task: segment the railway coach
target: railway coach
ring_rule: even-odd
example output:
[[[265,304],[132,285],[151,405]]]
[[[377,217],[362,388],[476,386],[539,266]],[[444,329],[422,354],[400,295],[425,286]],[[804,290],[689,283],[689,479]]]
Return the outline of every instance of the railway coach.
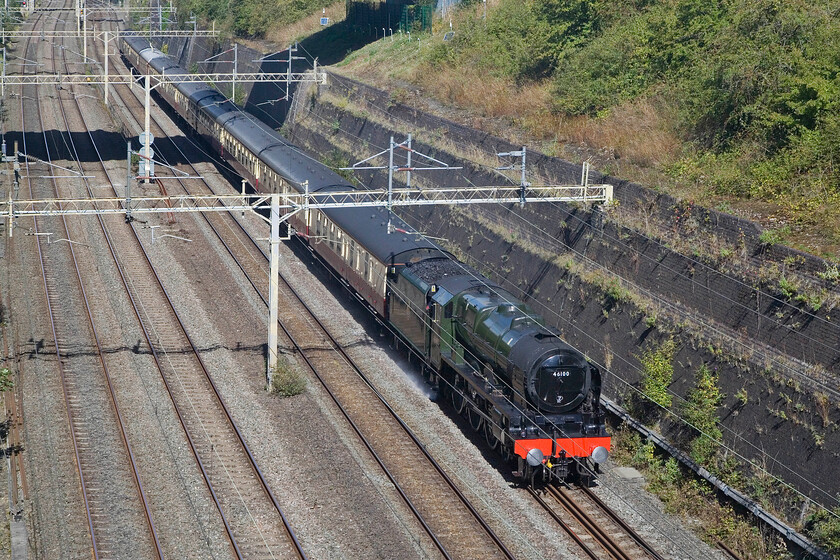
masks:
[[[600,405],[601,375],[597,368],[571,347],[528,306],[421,235],[383,208],[312,209],[292,216],[289,221],[299,237],[333,269],[424,361],[427,380],[449,399],[456,411],[466,417],[474,430],[483,434],[489,446],[516,464],[513,474],[533,484],[538,477],[565,479],[576,474],[588,476],[609,456],[610,442]],[[330,169],[306,155],[271,128],[241,110],[215,89],[201,82],[182,82],[167,79],[157,90],[191,130],[261,192],[346,191],[355,188]],[[141,37],[122,37],[121,46],[125,59],[141,74],[177,76],[188,72]]]

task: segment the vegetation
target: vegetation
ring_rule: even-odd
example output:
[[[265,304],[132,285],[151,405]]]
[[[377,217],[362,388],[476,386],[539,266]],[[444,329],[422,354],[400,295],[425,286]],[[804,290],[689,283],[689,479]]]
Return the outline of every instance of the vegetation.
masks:
[[[696,375],[696,385],[689,393],[687,398],[682,405],[682,417],[692,428],[693,435],[689,448],[690,455],[698,464],[707,465],[711,464],[717,455],[722,434],[718,422],[717,409],[723,397],[718,386],[717,373],[704,364],[699,369]]]
[[[840,508],[835,508],[834,512],[821,509],[809,517],[806,527],[809,535],[817,544],[831,554],[836,555],[840,554]]]
[[[465,107],[482,116],[500,117],[547,141],[546,149],[564,157],[594,156],[600,169],[665,189],[707,206],[762,213],[777,231],[767,241],[784,241],[835,259],[840,245],[840,110],[839,44],[834,40],[840,28],[835,2],[723,0],[634,0],[616,3],[605,0],[500,0],[488,2],[486,21],[482,2],[469,0],[451,13],[455,35],[445,42],[437,34],[423,48],[390,46],[380,42],[347,57],[345,64],[353,73],[377,80],[411,81],[436,98]],[[577,147],[565,153],[565,144]]]
[[[306,377],[295,364],[283,356],[278,356],[278,360],[271,377],[271,384],[270,391],[284,398],[301,394],[306,389]]]
[[[322,10],[324,3],[311,0],[275,0],[271,2],[265,2],[258,0],[238,0],[234,2],[227,0],[178,0],[177,4],[179,16],[187,19],[192,12],[205,21],[216,21],[218,26],[228,30],[238,36],[250,38],[263,38],[271,27],[294,23],[306,16]]]
[[[490,0],[485,21],[480,0],[465,0],[453,15],[455,35],[444,43],[441,32],[413,44],[398,40],[379,41],[346,58],[345,65],[370,79],[397,78],[402,86],[393,90],[391,102],[409,102],[406,86],[477,111],[480,116],[501,117],[545,141],[558,156],[566,143],[609,155],[610,161],[600,168],[729,212],[746,207],[775,218],[759,239],[766,246],[797,241],[808,228],[821,231],[803,248],[836,255],[840,240],[840,177],[836,161],[840,153],[840,105],[838,101],[840,46],[831,40],[840,27],[834,5],[828,2],[727,0],[631,0],[619,4],[602,0]],[[730,510],[719,508],[709,487],[684,476],[675,460],[665,461],[637,437],[630,458],[647,472],[652,488],[666,495],[668,507],[686,514],[700,506],[710,508],[709,539],[727,540],[740,531],[743,547],[756,546],[743,557],[774,558],[783,553],[765,546],[753,529],[741,527]],[[238,34],[261,38],[274,26],[321,8],[304,0],[280,0],[268,6],[245,0],[229,10],[217,0],[186,0],[179,7],[219,21]],[[697,373],[696,385],[678,411],[697,428],[688,447],[695,459],[703,463],[714,458],[713,440],[720,439],[716,411],[721,398],[715,373],[704,366]],[[648,409],[670,408],[675,341],[649,345],[639,358],[643,367],[641,386]],[[780,292],[817,310],[823,305],[782,273],[778,285]],[[605,313],[626,298],[619,283],[602,283]],[[722,261],[735,259],[745,248],[741,245],[713,247]],[[819,276],[835,284],[839,278],[836,259]],[[838,532],[830,523],[821,527],[829,542]],[[746,388],[735,394],[742,406],[749,402]],[[644,318],[648,329],[657,326],[656,315]],[[331,166],[343,165],[335,152],[328,157]],[[280,18],[274,12],[281,5],[289,11]],[[579,149],[572,156],[585,158],[589,152]],[[812,523],[834,522],[831,516]]]
[[[730,506],[721,504],[711,486],[683,470],[674,458],[663,458],[652,442],[644,441],[638,433],[629,428],[623,426],[613,431],[612,448],[612,458],[622,464],[631,464],[642,472],[648,483],[647,488],[662,500],[666,510],[670,513],[697,520],[693,525],[707,542],[713,545],[720,541],[724,542],[745,559],[778,560],[790,558],[782,544],[764,534],[746,518],[736,513]]]
[[[352,184],[357,184],[358,182],[355,172],[347,168],[351,166],[351,161],[342,152],[337,149],[333,149],[321,158],[321,162],[325,165],[329,167],[340,176]]]
[[[840,89],[840,43],[834,40],[840,30],[834,1],[671,0],[524,0],[491,0],[486,5],[478,0],[465,0],[449,13],[455,32],[451,40],[443,41],[439,20],[435,36],[413,46],[404,41],[377,42],[346,57],[345,63],[372,79],[391,78],[415,83],[429,94],[489,116],[501,116],[550,142],[560,156],[568,143],[610,155],[599,167],[654,186],[665,187],[692,200],[721,208],[758,210],[781,226],[762,237],[769,244],[787,242],[835,259],[840,245]],[[300,20],[313,20],[323,5],[307,0],[277,0],[267,3],[256,0],[179,0],[179,14],[186,17],[192,12],[240,36],[260,38]],[[332,5],[333,19],[340,18],[341,5]]]
[[[669,389],[674,373],[673,360],[676,349],[676,343],[672,337],[659,344],[655,345],[648,345],[640,358],[642,368],[641,379],[641,389],[646,398],[663,408],[669,408],[672,403],[672,396]]]
[[[12,376],[12,372],[9,368],[0,368],[0,392],[10,391],[14,386]]]

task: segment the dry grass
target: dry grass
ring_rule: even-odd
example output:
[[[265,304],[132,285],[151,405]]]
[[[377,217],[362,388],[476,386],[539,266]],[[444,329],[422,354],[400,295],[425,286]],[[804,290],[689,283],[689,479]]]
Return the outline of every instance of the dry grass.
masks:
[[[631,164],[643,167],[656,167],[674,162],[682,147],[681,142],[674,132],[675,116],[663,100],[654,98],[628,101],[612,110],[604,117],[577,117],[566,120],[558,130],[558,141],[582,145],[611,151],[616,159],[627,159]]]
[[[824,393],[819,392],[815,394],[814,398],[816,410],[822,421],[823,427],[827,429],[831,422],[829,414],[829,403],[828,396]]]
[[[475,69],[463,70],[432,68],[420,65],[409,79],[419,85],[424,93],[449,105],[457,106],[486,119],[502,119],[510,126],[520,128],[532,140],[552,141],[558,147],[553,154],[573,159],[592,159],[597,163],[615,168],[607,171],[633,171],[633,176],[656,174],[655,184],[659,184],[670,181],[661,170],[678,159],[682,145],[675,132],[675,117],[665,101],[657,98],[630,101],[599,117],[566,117],[551,110],[551,84],[546,81],[517,86],[504,79],[487,76]],[[572,146],[572,150],[564,150],[562,146]]]
[[[308,17],[293,24],[283,27],[270,29],[266,35],[266,40],[270,42],[284,47],[311,35],[321,30],[320,19],[323,13],[319,12]],[[345,2],[339,1],[325,6],[326,10],[325,16],[330,18],[330,22],[334,24],[344,20],[346,16]]]
[[[549,99],[547,88],[541,84],[523,87],[517,87],[506,80],[489,76],[474,68],[463,70],[432,68],[422,64],[415,72],[415,78],[425,91],[440,100],[473,110],[484,117],[507,118],[521,118],[547,108]]]

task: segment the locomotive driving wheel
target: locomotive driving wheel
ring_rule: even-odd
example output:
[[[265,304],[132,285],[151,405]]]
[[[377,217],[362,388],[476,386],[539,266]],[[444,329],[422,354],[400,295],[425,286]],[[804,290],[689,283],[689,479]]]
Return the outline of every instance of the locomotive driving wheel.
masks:
[[[493,428],[491,422],[484,422],[484,431],[485,439],[488,445],[491,449],[495,451],[499,444],[499,440],[495,436],[493,432]]]
[[[484,422],[484,419],[478,411],[471,405],[468,410],[468,418],[470,425],[474,431],[479,432],[481,429]]]
[[[457,386],[454,386],[449,389],[451,403],[457,414],[462,414],[466,406],[466,400],[459,390]]]

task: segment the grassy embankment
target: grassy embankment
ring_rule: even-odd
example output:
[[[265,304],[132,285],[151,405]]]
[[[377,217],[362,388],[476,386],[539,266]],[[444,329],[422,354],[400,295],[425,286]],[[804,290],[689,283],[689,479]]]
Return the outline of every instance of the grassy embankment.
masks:
[[[339,65],[347,72],[422,90],[426,95],[520,129],[532,139],[541,140],[545,151],[567,158],[591,157],[601,170],[669,192],[698,204],[746,215],[779,232],[785,243],[830,259],[840,259],[840,174],[836,161],[840,154],[840,107],[838,103],[840,44],[832,39],[840,29],[840,22],[829,2],[777,2],[672,0],[619,3],[597,0],[522,2],[507,0],[490,1],[486,22],[480,4],[469,5],[451,14],[455,35],[450,42],[441,39],[450,22],[438,21],[435,36],[412,46],[402,42],[379,41],[351,54]]]

